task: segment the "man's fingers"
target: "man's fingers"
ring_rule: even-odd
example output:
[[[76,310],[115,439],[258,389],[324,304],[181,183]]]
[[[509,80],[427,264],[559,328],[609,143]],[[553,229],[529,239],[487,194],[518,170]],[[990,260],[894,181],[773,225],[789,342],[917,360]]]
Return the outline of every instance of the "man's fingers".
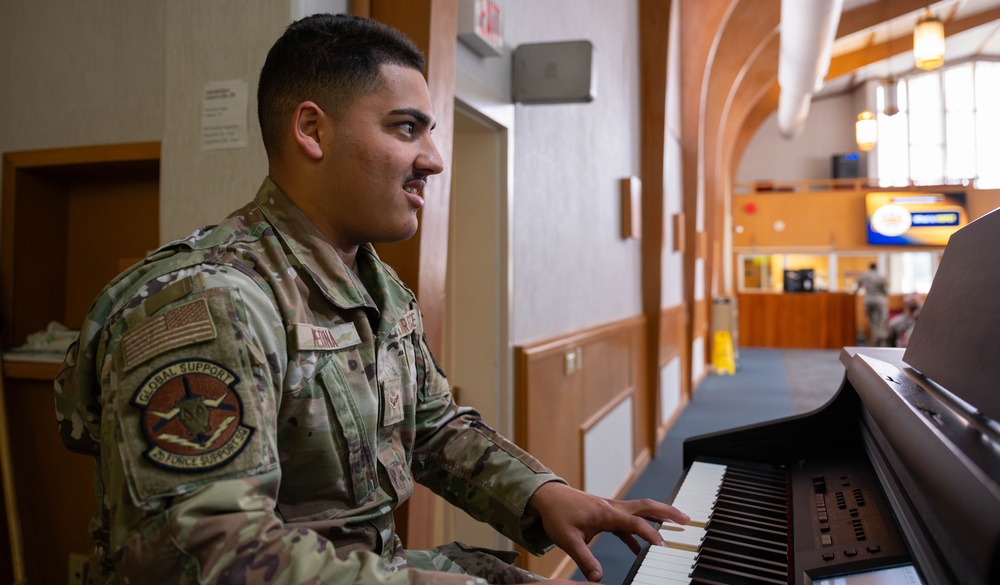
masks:
[[[603,571],[600,564],[593,555],[588,546],[581,540],[575,539],[570,543],[564,543],[561,547],[574,561],[588,581],[595,582],[599,581],[603,575]]]
[[[651,544],[661,546],[665,545],[657,527],[653,527],[646,521],[636,516],[630,516],[628,524],[629,532],[639,536]]]
[[[637,539],[629,532],[621,531],[613,531],[612,533],[624,543],[626,544],[633,553],[638,555],[641,551],[641,546]]]
[[[691,520],[686,514],[672,506],[650,499],[624,501],[618,500],[612,500],[611,503],[617,508],[630,514],[644,518],[651,521],[666,522],[671,521],[680,524],[687,524]]]

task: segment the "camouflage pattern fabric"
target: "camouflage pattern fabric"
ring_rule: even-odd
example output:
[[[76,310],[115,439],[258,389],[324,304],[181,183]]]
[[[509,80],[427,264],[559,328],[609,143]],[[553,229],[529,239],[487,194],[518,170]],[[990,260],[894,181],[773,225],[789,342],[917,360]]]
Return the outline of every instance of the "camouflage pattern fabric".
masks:
[[[537,555],[552,547],[537,517],[525,509],[528,498],[542,483],[562,480],[485,424],[474,410],[455,405],[447,381],[428,350],[415,297],[367,246],[359,250],[355,272],[349,269],[295,205],[268,178],[253,201],[222,222],[167,245],[120,275],[98,296],[56,380],[56,411],[60,434],[68,449],[94,456],[97,506],[90,528],[94,541],[87,583],[414,583],[469,583],[472,576],[501,584],[537,578],[510,565],[506,556],[455,544],[424,552],[406,551],[395,532],[392,513],[411,494],[415,479]]]

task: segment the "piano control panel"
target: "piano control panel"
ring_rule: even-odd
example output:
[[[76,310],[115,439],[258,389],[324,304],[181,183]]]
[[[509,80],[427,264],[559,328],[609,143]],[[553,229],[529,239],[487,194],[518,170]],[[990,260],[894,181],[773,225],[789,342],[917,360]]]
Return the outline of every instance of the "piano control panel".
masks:
[[[854,460],[838,463],[800,463],[793,471],[784,467],[721,461],[694,461],[670,503],[692,517],[689,525],[663,524],[659,530],[667,547],[652,546],[635,562],[625,584],[654,585],[723,584],[809,584],[826,578],[907,564],[909,557],[874,473],[866,461]]]
[[[878,480],[869,466],[856,460],[848,462],[803,463],[791,473],[793,515],[808,522],[797,521],[793,533],[797,573],[807,575],[811,579],[886,566],[893,566],[907,561],[908,554]]]

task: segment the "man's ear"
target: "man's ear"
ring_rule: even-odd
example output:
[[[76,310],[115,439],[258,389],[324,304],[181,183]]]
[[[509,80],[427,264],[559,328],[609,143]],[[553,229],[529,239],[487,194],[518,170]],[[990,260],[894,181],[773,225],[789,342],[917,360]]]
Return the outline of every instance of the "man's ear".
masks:
[[[302,152],[308,157],[315,160],[321,160],[323,156],[322,144],[320,134],[322,121],[326,118],[326,114],[318,105],[311,101],[306,101],[299,104],[294,112],[292,120],[293,124],[292,133],[294,141]]]

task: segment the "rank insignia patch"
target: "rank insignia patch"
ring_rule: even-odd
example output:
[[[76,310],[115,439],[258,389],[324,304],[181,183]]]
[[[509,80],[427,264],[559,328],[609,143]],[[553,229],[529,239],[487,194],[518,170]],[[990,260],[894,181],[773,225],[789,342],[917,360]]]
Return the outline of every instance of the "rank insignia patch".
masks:
[[[249,442],[255,429],[243,424],[243,406],[234,388],[239,378],[224,366],[208,360],[185,360],[171,363],[150,374],[142,383],[132,399],[132,405],[142,409],[141,426],[150,447],[143,455],[148,461],[162,468],[185,472],[202,472],[220,467],[235,458]]]

